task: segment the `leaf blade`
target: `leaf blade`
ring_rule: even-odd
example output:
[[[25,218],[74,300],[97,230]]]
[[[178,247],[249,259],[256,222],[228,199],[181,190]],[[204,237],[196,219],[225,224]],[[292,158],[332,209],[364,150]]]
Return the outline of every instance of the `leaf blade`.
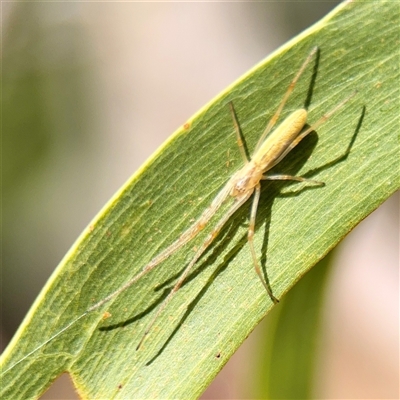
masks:
[[[306,173],[317,169],[318,178],[327,182],[326,188],[294,195],[284,186],[269,184],[264,188],[257,228],[257,248],[265,259],[274,292],[280,297],[319,259],[364,217],[374,209],[399,186],[397,170],[392,166],[399,147],[394,133],[397,122],[393,105],[398,96],[398,89],[388,83],[399,76],[395,68],[394,9],[384,4],[378,14],[372,4],[355,3],[345,5],[249,73],[189,121],[190,129],[182,128],[148,162],[107,205],[70,251],[37,302],[10,349],[15,349],[10,364],[43,340],[43,333],[55,332],[96,301],[108,294],[132,276],[154,255],[174,240],[207,205],[220,186],[240,165],[226,102],[233,99],[245,135],[251,149],[294,73],[316,40],[322,49],[316,85],[311,103],[310,121],[313,121],[357,87],[360,91],[359,103],[368,103],[366,118],[352,103],[318,130],[320,142],[314,150],[313,143],[303,144],[284,161],[284,167]],[[106,307],[113,317],[103,322],[101,314],[91,316],[13,371],[8,388],[29,397],[42,391],[63,370],[69,370],[84,397],[179,397],[184,393],[190,397],[198,395],[271,306],[253,270],[246,245],[246,228],[241,226],[248,214],[248,209],[243,208],[223,233],[221,238],[202,260],[196,272],[176,296],[176,300],[162,316],[143,353],[133,351],[147,319],[164,295],[160,290],[149,294],[149,289],[171,281],[183,267],[192,253],[191,246]],[[390,42],[371,55],[372,43],[366,28],[372,19],[378,17],[387,29],[381,29],[373,40],[383,39]],[[320,166],[340,156],[360,122],[365,135],[358,135],[350,156],[343,162],[321,170]],[[302,79],[289,102],[287,110],[298,108],[304,101],[311,75],[310,71]],[[298,160],[300,151],[313,156],[300,166]],[[27,376],[41,376],[32,383],[27,382]],[[355,41],[343,39],[343,30]],[[359,41],[366,44],[364,48],[358,48]],[[188,153],[192,162],[187,166]]]

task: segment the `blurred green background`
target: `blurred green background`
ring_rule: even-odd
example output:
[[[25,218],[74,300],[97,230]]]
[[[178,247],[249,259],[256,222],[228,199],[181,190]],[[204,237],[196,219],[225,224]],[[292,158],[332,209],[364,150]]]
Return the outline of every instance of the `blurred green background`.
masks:
[[[2,3],[2,290],[2,347],[7,344],[48,277],[80,233],[110,197],[164,140],[202,106],[269,53],[325,15],[340,2],[296,2],[233,3]],[[398,394],[398,200],[394,197],[353,231],[333,257],[331,266],[320,266],[311,273],[319,274],[323,267],[328,275],[326,303],[321,326],[322,334],[315,391],[316,398],[397,398]],[[243,345],[204,394],[203,399],[251,398],[262,393],[263,340],[268,331],[268,321],[264,321]],[[46,394],[44,398],[77,398],[64,378]],[[380,297],[383,310],[374,305],[375,296]]]

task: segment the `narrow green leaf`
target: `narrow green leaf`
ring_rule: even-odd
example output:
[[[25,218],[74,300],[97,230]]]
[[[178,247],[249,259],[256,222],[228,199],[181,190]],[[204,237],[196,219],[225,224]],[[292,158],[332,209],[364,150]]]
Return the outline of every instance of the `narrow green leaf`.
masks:
[[[294,150],[276,169],[284,173],[303,175],[326,182],[323,188],[275,182],[264,183],[257,219],[255,244],[262,263],[268,274],[275,296],[280,298],[319,260],[351,230],[399,187],[398,153],[399,64],[399,6],[392,2],[347,1],[323,20],[293,40],[257,66],[199,112],[156,153],[109,202],[73,246],[46,285],[2,358],[2,399],[37,398],[60,373],[68,370],[83,398],[194,398],[200,394],[246,337],[273,306],[253,269],[246,237],[249,203],[242,207],[230,221],[163,313],[142,349],[135,351],[145,326],[208,231],[97,312],[86,316],[50,343],[19,362],[24,357],[92,305],[128,281],[155,255],[173,241],[205,208],[228,178],[242,165],[227,104],[233,100],[248,148],[252,150],[264,127],[276,108],[290,81],[313,46],[318,45],[320,50],[318,63],[310,66],[301,78],[282,115],[309,104],[309,123],[314,122],[357,89],[358,95]],[[103,312],[111,314],[110,318],[103,320]]]
[[[263,353],[260,357],[259,373],[255,376],[254,383],[257,390],[255,398],[288,399],[312,399],[314,388],[314,376],[316,365],[316,356],[319,343],[321,322],[324,299],[325,284],[329,276],[332,257],[332,251],[304,276],[287,295],[278,307],[274,308],[267,318],[268,324],[264,341]]]

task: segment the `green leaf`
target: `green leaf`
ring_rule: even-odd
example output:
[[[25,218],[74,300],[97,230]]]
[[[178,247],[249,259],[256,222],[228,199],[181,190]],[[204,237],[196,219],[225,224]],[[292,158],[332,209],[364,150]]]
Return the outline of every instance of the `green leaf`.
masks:
[[[257,389],[254,398],[289,399],[308,399],[313,398],[314,386],[314,375],[316,368],[316,355],[319,343],[322,312],[325,298],[324,291],[326,287],[325,283],[329,277],[332,264],[332,255],[333,251],[310,270],[284,298],[279,307],[275,307],[267,318],[268,325],[263,340],[264,347],[259,349],[262,353],[259,359],[258,372],[255,376],[253,387]]]
[[[91,306],[128,281],[154,256],[175,240],[208,205],[223,184],[242,165],[227,104],[233,100],[248,148],[252,150],[292,79],[313,46],[320,46],[318,62],[308,66],[284,109],[283,117],[294,110],[309,105],[309,124],[314,122],[357,89],[358,95],[298,146],[274,169],[283,173],[302,175],[326,182],[323,188],[280,182],[264,182],[257,218],[255,245],[262,264],[266,268],[274,294],[280,298],[358,223],[375,209],[399,187],[398,159],[399,45],[399,9],[397,3],[381,1],[344,3],[327,17],[266,59],[196,114],[151,158],[111,200],[82,234],[53,274],[2,357],[2,399],[37,398],[64,370],[70,373],[80,394],[85,398],[194,398],[201,393],[251,331],[273,306],[254,271],[246,238],[250,203],[246,203],[231,219],[161,315],[141,350],[135,351],[144,328],[206,234],[207,230],[187,246],[97,312],[87,315],[55,339],[38,350],[30,353]],[[104,321],[103,312],[112,314]]]

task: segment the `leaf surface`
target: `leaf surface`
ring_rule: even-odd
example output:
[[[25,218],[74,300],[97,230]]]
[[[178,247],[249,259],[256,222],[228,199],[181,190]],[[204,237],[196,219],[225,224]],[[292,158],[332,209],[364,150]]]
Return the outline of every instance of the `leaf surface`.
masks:
[[[219,236],[197,264],[187,280],[160,317],[141,350],[135,351],[144,328],[209,230],[205,232],[130,288],[96,312],[89,314],[48,344],[19,362],[24,357],[95,303],[114,291],[139,272],[150,259],[174,241],[203,211],[228,179],[242,164],[227,103],[233,101],[248,148],[251,152],[286,90],[289,83],[312,48],[318,44],[320,50],[317,62],[310,63],[284,109],[283,118],[295,109],[308,106],[310,125],[357,89],[358,95],[301,143],[273,171],[299,175],[326,182],[325,187],[279,182],[264,182],[257,218],[255,244],[262,266],[266,269],[274,295],[280,298],[357,224],[399,188],[398,154],[399,66],[398,4],[382,1],[369,2],[357,1],[344,3],[323,20],[281,48],[246,74],[201,110],[170,138],[106,205],[69,251],[39,296],[2,358],[2,399],[37,398],[63,371],[69,371],[82,398],[194,398],[199,396],[237,348],[273,306],[254,271],[247,242],[247,230],[250,202],[246,203],[229,221]],[[224,215],[225,207],[216,217]],[[104,320],[105,312],[112,315]]]

